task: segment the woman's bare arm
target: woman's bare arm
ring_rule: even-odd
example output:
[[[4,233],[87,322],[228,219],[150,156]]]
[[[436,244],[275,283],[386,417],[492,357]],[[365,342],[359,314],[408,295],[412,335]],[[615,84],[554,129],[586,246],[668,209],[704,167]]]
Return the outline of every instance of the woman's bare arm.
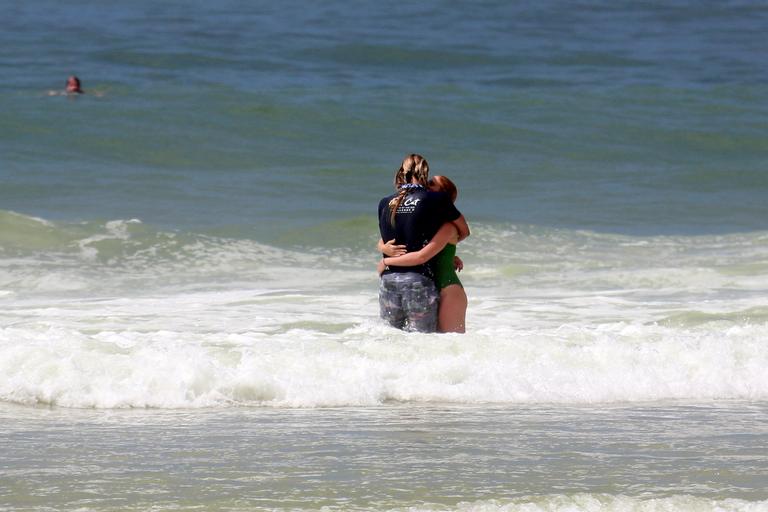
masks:
[[[433,237],[428,244],[418,251],[405,254],[401,256],[393,257],[385,257],[383,261],[385,265],[404,266],[413,266],[420,265],[428,261],[443,249],[457,230],[456,226],[451,222],[444,224]]]

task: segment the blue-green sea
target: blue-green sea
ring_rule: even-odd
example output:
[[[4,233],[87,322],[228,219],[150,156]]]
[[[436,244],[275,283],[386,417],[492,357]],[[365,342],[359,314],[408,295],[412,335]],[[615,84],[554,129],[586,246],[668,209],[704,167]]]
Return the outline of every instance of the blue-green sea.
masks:
[[[0,1],[0,511],[278,510],[588,512],[767,511],[768,507],[768,101],[768,4],[758,0],[385,2],[110,1]],[[458,204],[473,234],[458,247],[469,304],[466,335],[403,333],[378,319],[377,208],[404,156],[416,152],[429,159],[431,174],[446,174],[459,186]],[[80,77],[85,94],[63,94],[69,75]]]

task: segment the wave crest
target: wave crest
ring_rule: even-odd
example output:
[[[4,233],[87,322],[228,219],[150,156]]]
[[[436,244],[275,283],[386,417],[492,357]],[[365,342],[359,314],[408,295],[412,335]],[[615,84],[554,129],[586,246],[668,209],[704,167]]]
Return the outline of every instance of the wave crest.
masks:
[[[0,332],[0,399],[19,403],[104,408],[139,407],[178,408],[247,406],[312,407],[378,405],[389,402],[477,404],[482,403],[530,404],[535,403],[583,404],[671,400],[768,399],[768,384],[763,377],[768,358],[762,343],[768,333],[767,326],[739,326],[722,332],[717,329],[674,329],[658,326],[605,325],[598,328],[543,329],[525,332],[496,331],[462,336],[407,334],[376,324],[361,323],[335,335],[302,328],[278,328],[267,318],[250,317],[251,326],[261,323],[261,330],[240,332],[130,331],[101,331],[94,334],[62,328],[40,331],[8,327]]]

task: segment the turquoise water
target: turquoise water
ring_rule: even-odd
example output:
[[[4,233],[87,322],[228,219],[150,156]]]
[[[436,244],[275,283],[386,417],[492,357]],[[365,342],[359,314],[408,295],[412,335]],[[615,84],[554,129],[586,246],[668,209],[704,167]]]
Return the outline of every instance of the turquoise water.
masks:
[[[435,1],[387,7],[375,3],[274,6],[233,2],[136,3],[122,7],[109,4],[36,2],[10,6],[3,21],[0,147],[4,156],[2,200],[5,209],[52,219],[136,219],[168,227],[244,229],[247,236],[273,239],[282,228],[366,214],[386,190],[403,155],[413,150],[426,155],[434,171],[454,177],[462,189],[462,208],[472,220],[650,234],[760,230],[765,216],[768,76],[763,38],[767,10],[761,2],[644,4],[604,2],[574,4],[547,2],[532,7],[489,1],[474,9]],[[87,89],[104,95],[72,99],[44,96],[75,72]]]
[[[85,1],[5,3],[0,20],[0,485],[0,510],[110,510],[547,510],[766,510],[768,480],[765,447],[768,315],[768,174],[768,71],[764,40],[768,9],[762,2],[545,2],[528,5],[489,1],[462,5],[434,0],[394,5],[373,3],[135,2],[124,5]],[[378,320],[375,206],[391,189],[394,170],[410,151],[426,155],[433,174],[447,174],[460,186],[458,206],[471,223],[472,236],[458,246],[466,267],[461,276],[470,300],[467,335],[410,334],[390,329]],[[85,96],[58,95],[70,73],[82,78]]]

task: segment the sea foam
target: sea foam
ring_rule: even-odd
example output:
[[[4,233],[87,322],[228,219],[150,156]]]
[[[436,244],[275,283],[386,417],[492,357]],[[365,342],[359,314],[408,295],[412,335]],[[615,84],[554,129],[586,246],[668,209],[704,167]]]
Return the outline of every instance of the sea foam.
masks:
[[[552,403],[583,404],[665,400],[768,399],[768,386],[763,373],[768,361],[763,342],[768,334],[767,326],[736,326],[723,330],[704,327],[690,329],[616,324],[590,328],[580,327],[516,330],[498,326],[467,335],[406,334],[372,320],[338,331],[324,330],[320,318],[290,327],[254,317],[254,330],[241,332],[211,331],[134,330],[86,332],[61,326],[38,329],[11,327],[0,330],[0,399],[20,403],[103,408],[126,407],[184,408],[233,406],[308,407],[376,405],[388,402],[487,403]]]
[[[56,225],[6,213],[5,221],[17,227],[0,259],[0,376],[0,400],[20,403],[103,408],[144,407],[168,408],[249,406],[308,407],[375,405],[389,402],[504,403],[558,403],[579,404],[665,400],[768,399],[766,340],[765,278],[761,264],[768,256],[765,234],[646,238],[510,226],[479,226],[460,248],[467,264],[461,276],[470,299],[466,335],[404,333],[379,321],[374,250],[358,252],[336,247],[279,247],[252,240],[156,230],[134,219],[101,223]],[[31,240],[23,236],[23,226],[40,229]]]
[[[449,510],[453,512],[763,512],[768,510],[768,501],[750,501],[738,499],[711,499],[685,495],[657,498],[639,498],[601,494],[578,494],[574,495],[553,495],[509,501],[491,500],[461,503],[451,508],[424,506],[392,509],[393,512],[428,512]]]

